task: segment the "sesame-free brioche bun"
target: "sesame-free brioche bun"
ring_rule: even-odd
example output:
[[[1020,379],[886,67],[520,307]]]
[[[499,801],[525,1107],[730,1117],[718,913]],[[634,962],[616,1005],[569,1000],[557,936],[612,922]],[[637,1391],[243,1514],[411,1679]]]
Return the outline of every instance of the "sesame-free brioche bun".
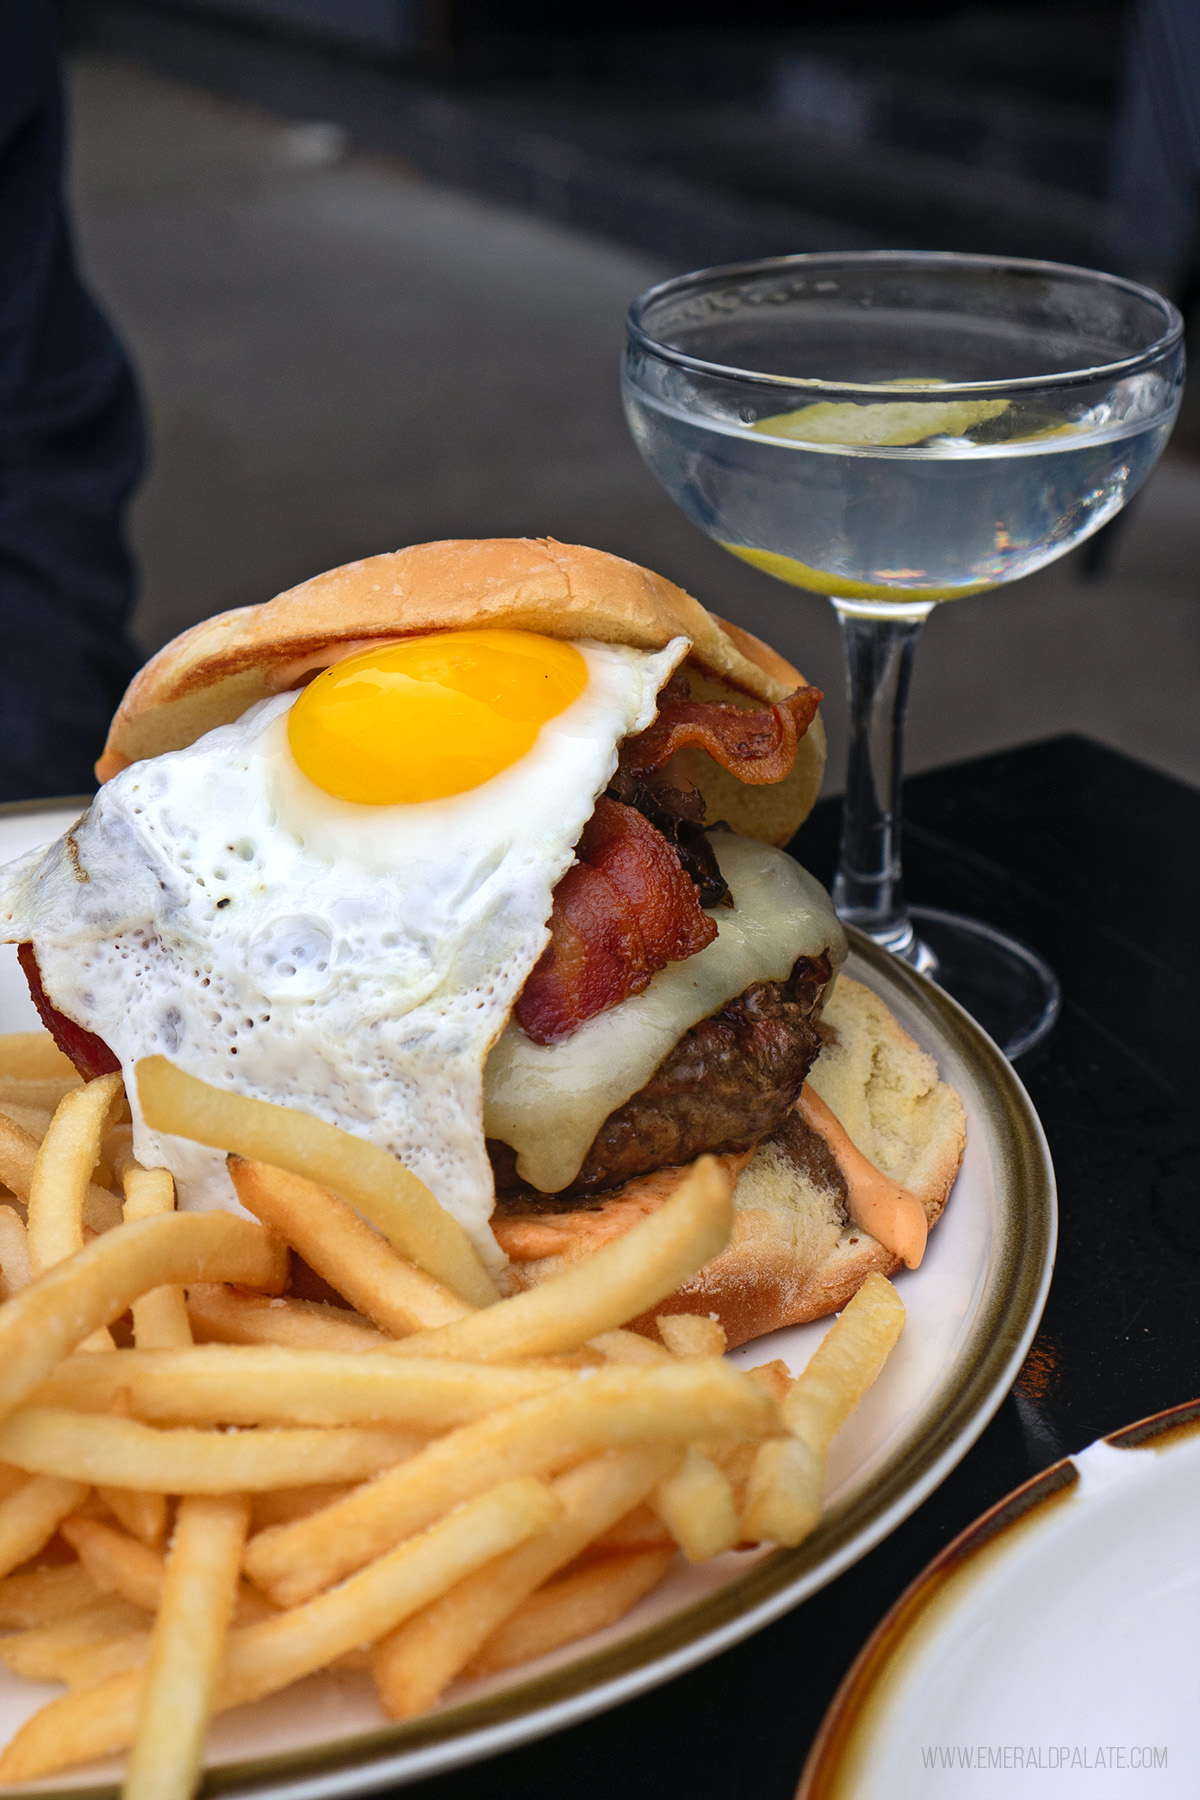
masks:
[[[731,1348],[786,1325],[806,1323],[843,1308],[872,1270],[890,1276],[900,1267],[899,1259],[842,1213],[837,1195],[766,1141],[751,1154],[721,1159],[736,1177],[734,1233],[728,1248],[634,1326],[656,1337],[655,1317],[675,1312],[717,1316]],[[841,975],[822,1015],[827,1039],[808,1080],[835,1113],[858,1148],[882,1171],[908,1188],[923,1204],[930,1227],[939,1219],[962,1161],[966,1120],[960,1098],[939,1076],[935,1065],[870,989]],[[634,1181],[588,1208],[494,1217],[498,1239],[511,1256],[509,1278],[518,1290],[540,1284],[636,1223],[667,1200],[687,1171],[668,1169]]]
[[[683,635],[693,645],[685,665],[696,696],[750,707],[776,703],[804,680],[784,658],[742,630],[719,620],[674,584],[620,557],[547,539],[441,540],[343,565],[287,591],[265,604],[235,609],[194,626],[160,650],[134,678],[117,711],[95,773],[103,783],[132,762],[182,748],[267,697],[299,685],[314,672],[376,643],[439,630],[498,626],[569,639],[590,638],[652,651]],[[732,779],[701,750],[681,751],[678,768],[705,793],[711,819],[725,819],[737,831],[778,844],[786,843],[813,806],[826,759],[824,731],[818,716],[801,741],[792,771],[781,783],[755,788]]]

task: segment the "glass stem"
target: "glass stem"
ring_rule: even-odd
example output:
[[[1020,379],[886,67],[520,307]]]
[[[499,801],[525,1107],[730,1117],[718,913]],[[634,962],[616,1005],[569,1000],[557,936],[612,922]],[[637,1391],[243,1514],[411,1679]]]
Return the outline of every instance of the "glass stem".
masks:
[[[846,661],[850,738],[838,868],[833,888],[834,904],[839,916],[896,954],[913,960],[917,945],[904,896],[901,871],[901,792],[904,715],[916,640],[931,607],[907,610],[899,617],[859,616],[836,605],[842,630]]]

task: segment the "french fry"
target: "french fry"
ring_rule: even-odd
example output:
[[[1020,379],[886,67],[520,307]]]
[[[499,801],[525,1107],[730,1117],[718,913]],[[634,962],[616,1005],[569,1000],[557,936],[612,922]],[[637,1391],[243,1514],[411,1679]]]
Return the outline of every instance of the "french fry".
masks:
[[[136,1072],[140,1103],[147,1125],[301,1175],[336,1193],[380,1231],[392,1247],[472,1306],[488,1307],[497,1298],[496,1289],[467,1233],[437,1202],[425,1184],[388,1153],[307,1113],[213,1088],[156,1055],[138,1062]]]
[[[724,1356],[726,1349],[726,1334],[719,1320],[699,1315],[679,1313],[660,1315],[655,1321],[663,1342],[675,1357]]]
[[[12,1206],[0,1204],[0,1300],[8,1300],[29,1284],[32,1277],[27,1237],[24,1223]]]
[[[342,1498],[351,1491],[354,1484],[318,1484],[299,1488],[277,1490],[252,1496],[251,1531],[256,1532],[271,1525],[290,1523],[319,1510]]]
[[[167,1508],[165,1494],[106,1485],[97,1487],[97,1495],[132,1536],[147,1546],[156,1546],[162,1542],[166,1532]]]
[[[58,1047],[49,1033],[44,1030],[0,1034],[0,1077],[51,1080],[78,1085],[80,1079],[71,1061]]]
[[[606,1363],[630,1366],[646,1366],[661,1365],[670,1360],[670,1352],[663,1346],[635,1332],[623,1329],[615,1329],[600,1333],[588,1341],[588,1348],[598,1353]]]
[[[470,1315],[473,1309],[448,1288],[403,1257],[342,1198],[302,1176],[231,1155],[227,1165],[241,1204],[279,1235],[363,1315],[393,1337],[440,1326]]]
[[[653,1507],[648,1504],[641,1504],[596,1539],[588,1549],[587,1556],[606,1556],[627,1551],[670,1547],[673,1553],[676,1547],[674,1539]]]
[[[880,1372],[903,1329],[905,1309],[894,1287],[883,1277],[872,1272],[832,1326],[780,1408],[790,1436],[759,1447],[749,1481],[741,1531],[746,1539],[795,1546],[807,1536],[819,1519],[826,1461],[834,1437]]]
[[[193,1342],[182,1285],[172,1284],[147,1292],[134,1301],[132,1307],[135,1345],[142,1350],[166,1350],[187,1347]],[[172,1214],[175,1208],[174,1184],[170,1173],[164,1169],[146,1170],[132,1165],[123,1171],[124,1200],[123,1215],[125,1222]]]
[[[99,1156],[101,1140],[108,1116],[123,1090],[119,1073],[101,1076],[64,1096],[37,1151],[28,1196],[28,1237],[32,1270],[37,1275],[83,1248],[83,1200]]]
[[[12,1574],[0,1580],[0,1633],[57,1622],[87,1608],[102,1597],[101,1591],[80,1563],[68,1563],[45,1566]]]
[[[101,1521],[70,1518],[59,1529],[75,1549],[95,1593],[113,1593],[152,1614],[158,1609],[167,1562],[163,1552],[145,1546]],[[240,1623],[252,1622],[276,1612],[258,1591],[241,1582],[237,1593],[236,1615]],[[131,1661],[122,1666],[135,1666]]]
[[[441,1355],[486,1361],[505,1361],[572,1350],[653,1307],[726,1246],[733,1226],[732,1184],[716,1158],[702,1156],[669,1200],[656,1211],[554,1279],[501,1301],[464,1320],[400,1340],[392,1354]]]
[[[209,1431],[190,1428],[159,1430],[129,1419],[31,1407],[12,1413],[0,1426],[0,1457],[43,1477],[56,1476],[64,1488],[82,1475],[92,1482],[161,1494],[217,1494],[311,1484],[315,1481],[360,1480],[413,1455],[424,1443],[423,1437],[396,1430],[364,1428]],[[6,1505],[16,1504],[24,1489]]]
[[[148,1614],[123,1599],[109,1597],[96,1602],[72,1616],[0,1638],[0,1661],[14,1673],[33,1681],[65,1679],[62,1672],[68,1661],[82,1650],[89,1650],[136,1629],[147,1629],[149,1622]]]
[[[0,1501],[5,1500],[19,1488],[24,1486],[29,1480],[28,1473],[13,1466],[5,1463],[0,1463]]]
[[[384,1348],[391,1341],[353,1311],[287,1296],[272,1299],[233,1291],[221,1285],[197,1283],[187,1287],[186,1302],[190,1325],[197,1341],[252,1345],[256,1344],[349,1353]]]
[[[736,1544],[741,1534],[733,1489],[727,1477],[715,1463],[694,1448],[689,1448],[680,1467],[661,1483],[654,1496],[654,1506],[688,1560],[693,1563],[703,1562]]]
[[[291,1525],[268,1528],[250,1540],[245,1557],[246,1572],[277,1604],[294,1606],[509,1474],[542,1474],[604,1449],[654,1441],[683,1447],[696,1436],[759,1438],[781,1430],[777,1406],[761,1389],[724,1362],[671,1362],[659,1368],[601,1369],[453,1431],[342,1500]],[[0,1454],[15,1459],[0,1430]]]
[[[384,1352],[353,1355],[272,1347],[239,1348],[211,1344],[180,1351],[121,1351],[103,1360],[81,1353],[64,1360],[27,1402],[34,1407],[65,1407],[88,1412],[109,1411],[116,1396],[127,1395],[130,1416],[157,1423],[341,1426],[361,1424],[404,1425],[432,1435],[573,1381],[573,1371],[552,1368],[479,1365],[432,1358],[398,1360]]]
[[[245,1703],[287,1686],[360,1645],[380,1637],[485,1563],[552,1524],[559,1514],[559,1503],[543,1483],[520,1477],[497,1486],[384,1556],[334,1590],[287,1614],[230,1632],[215,1701],[218,1710]],[[133,1671],[52,1702],[26,1722],[0,1756],[0,1781],[30,1780],[68,1765],[114,1752],[129,1742],[135,1723],[143,1680],[142,1671]]]
[[[141,1629],[129,1631],[109,1637],[93,1644],[62,1649],[54,1660],[54,1673],[46,1678],[64,1682],[73,1689],[88,1688],[126,1671],[141,1669],[147,1661],[152,1639],[152,1628],[149,1622]]]
[[[35,1107],[52,1113],[66,1093],[76,1090],[83,1084],[78,1074],[72,1078],[0,1075],[0,1100],[22,1106]]]
[[[153,1218],[113,1228],[68,1259],[53,1266],[0,1308],[0,1418],[45,1379],[58,1361],[101,1325],[107,1325],[147,1290],[171,1282],[226,1280],[269,1291],[282,1289],[287,1279],[287,1250],[257,1224],[221,1212]]]
[[[0,1576],[7,1575],[41,1550],[56,1530],[59,1524],[87,1494],[87,1484],[39,1473],[24,1483],[0,1502]]]
[[[496,1629],[464,1672],[467,1677],[483,1676],[525,1663],[619,1621],[662,1580],[675,1557],[674,1544],[608,1556],[535,1592]]]
[[[114,1593],[150,1613],[157,1611],[165,1566],[164,1554],[123,1532],[97,1520],[68,1518],[60,1528],[61,1534],[75,1551],[92,1584],[100,1593]]]
[[[656,1446],[598,1457],[558,1477],[552,1488],[563,1509],[558,1521],[516,1549],[472,1574],[375,1646],[371,1667],[380,1703],[390,1718],[408,1718],[427,1709],[484,1645],[494,1630],[538,1587],[573,1560],[591,1540],[639,1502],[668,1472],[679,1452]]]
[[[24,1130],[0,1112],[0,1181],[20,1200],[28,1202],[40,1143],[39,1139]],[[83,1207],[83,1223],[92,1230],[107,1231],[120,1220],[120,1203],[115,1196],[89,1180],[85,1189]]]
[[[214,1698],[225,1639],[235,1603],[241,1554],[249,1517],[249,1504],[242,1496],[187,1496],[181,1501],[139,1701],[137,1724],[123,1791],[123,1800],[189,1800],[199,1782],[205,1733]]]
[[[11,1101],[0,1101],[0,1112],[23,1131],[40,1143],[50,1125],[53,1114],[53,1110]]]
[[[124,1118],[115,1123],[109,1125],[103,1136],[100,1155],[95,1174],[96,1181],[107,1189],[122,1189],[125,1175],[132,1170],[139,1170],[141,1166],[133,1153],[133,1126]],[[167,1177],[168,1171],[161,1170],[153,1172]],[[121,1111],[128,1112],[127,1100]]]

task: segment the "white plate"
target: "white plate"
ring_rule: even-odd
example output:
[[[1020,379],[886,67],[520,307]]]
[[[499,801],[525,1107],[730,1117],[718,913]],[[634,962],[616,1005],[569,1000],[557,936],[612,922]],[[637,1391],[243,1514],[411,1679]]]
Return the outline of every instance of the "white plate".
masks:
[[[943,1480],[983,1429],[1011,1385],[1041,1316],[1053,1260],[1056,1220],[1053,1173],[1041,1126],[1021,1084],[997,1048],[951,999],[861,937],[854,936],[848,972],[875,988],[961,1094],[967,1113],[967,1149],[959,1180],[920,1269],[899,1277],[908,1315],[904,1336],[882,1377],[834,1445],[823,1523],[797,1551],[729,1554],[699,1568],[681,1568],[618,1625],[515,1672],[456,1687],[436,1711],[400,1726],[383,1722],[365,1675],[322,1676],[213,1722],[209,1758],[222,1791],[295,1800],[366,1793],[481,1758],[568,1725],[657,1685],[756,1631],[850,1566],[900,1523]],[[0,809],[0,862],[62,832],[78,809]],[[827,1327],[827,1322],[778,1332],[733,1354],[747,1366],[778,1356],[798,1371]],[[0,1030],[25,1029],[33,1020],[11,949],[0,947]],[[0,1740],[57,1689],[34,1687],[0,1671]],[[114,1764],[18,1790],[95,1799],[112,1788]]]
[[[1194,1402],[1119,1432],[1050,1468],[1002,1501],[935,1559],[882,1622],[833,1701],[806,1768],[796,1800],[1043,1800],[1193,1800],[1200,1787],[1200,1405]]]

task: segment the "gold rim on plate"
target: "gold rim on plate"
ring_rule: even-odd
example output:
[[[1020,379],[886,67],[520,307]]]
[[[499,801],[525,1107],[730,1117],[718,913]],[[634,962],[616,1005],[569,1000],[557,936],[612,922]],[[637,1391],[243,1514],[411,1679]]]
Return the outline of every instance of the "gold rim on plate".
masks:
[[[952,1579],[984,1551],[991,1552],[1002,1538],[1010,1538],[1070,1498],[1080,1479],[1073,1457],[1064,1457],[1022,1484],[986,1511],[944,1548],[904,1591],[870,1637],[843,1680],[825,1716],[806,1761],[794,1800],[838,1800],[851,1764],[857,1763],[866,1748],[867,1716],[871,1701],[884,1689],[914,1633],[918,1632]],[[1200,1399],[1164,1410],[1107,1435],[1100,1441],[1119,1449],[1138,1449],[1154,1443],[1159,1449],[1200,1432]]]

